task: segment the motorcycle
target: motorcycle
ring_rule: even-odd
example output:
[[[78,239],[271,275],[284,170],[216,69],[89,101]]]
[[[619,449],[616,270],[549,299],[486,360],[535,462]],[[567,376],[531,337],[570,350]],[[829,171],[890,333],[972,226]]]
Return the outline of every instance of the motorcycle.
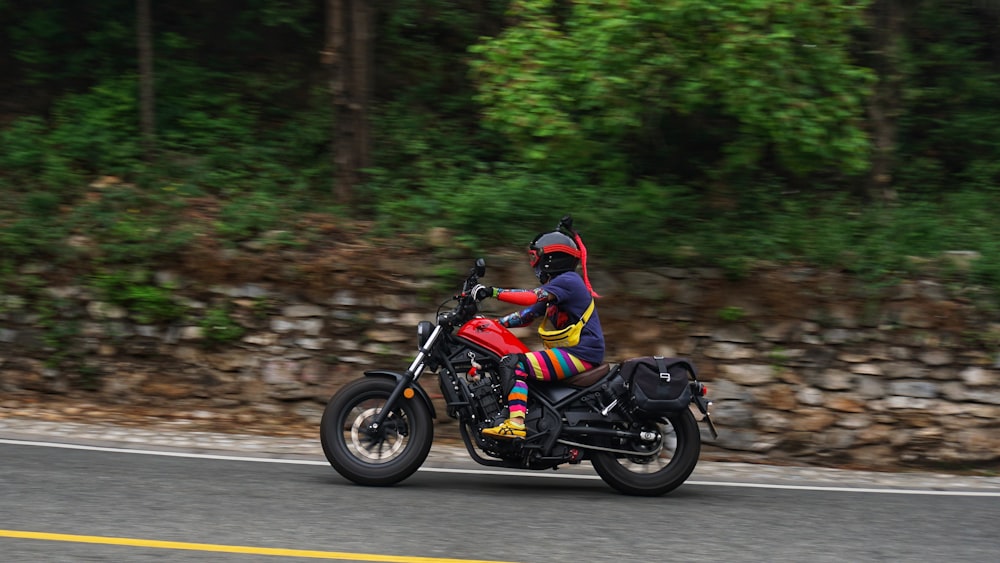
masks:
[[[440,305],[434,322],[422,321],[417,324],[418,353],[404,372],[376,369],[342,387],[328,402],[321,420],[320,439],[327,460],[340,475],[357,484],[383,486],[399,483],[416,472],[426,459],[433,442],[435,406],[418,381],[425,372],[437,372],[448,415],[458,421],[461,438],[471,459],[485,466],[540,470],[589,461],[604,482],[624,495],[660,496],[680,486],[696,467],[701,449],[701,435],[694,412],[696,408],[714,438],[718,434],[710,417],[707,390],[687,360],[656,357],[633,358],[619,363],[606,363],[560,382],[530,382],[525,439],[501,440],[483,436],[480,431],[500,423],[507,417],[506,398],[513,381],[501,364],[503,357],[528,352],[528,348],[508,329],[482,314],[474,291],[487,270],[482,257],[476,261],[458,294]],[[442,310],[451,300],[457,303],[450,309]]]

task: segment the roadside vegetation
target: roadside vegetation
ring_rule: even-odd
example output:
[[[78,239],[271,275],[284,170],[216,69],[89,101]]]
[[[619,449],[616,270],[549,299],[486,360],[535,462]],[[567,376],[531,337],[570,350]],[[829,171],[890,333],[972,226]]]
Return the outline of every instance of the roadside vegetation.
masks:
[[[303,0],[260,0],[211,10],[192,0],[157,4],[152,13],[156,95],[156,149],[149,153],[140,130],[134,0],[39,1],[27,7],[0,0],[0,227],[0,291],[37,287],[41,277],[63,273],[159,320],[178,314],[149,273],[188,258],[235,249],[311,249],[346,235],[390,239],[396,244],[421,244],[429,227],[446,227],[471,254],[506,241],[526,241],[571,212],[594,255],[606,266],[717,266],[738,278],[762,260],[846,270],[878,285],[918,272],[1000,289],[1000,220],[1000,2],[852,1],[685,0],[617,3],[540,1],[404,0],[379,4],[371,117],[375,160],[349,198],[334,195],[329,81],[317,56],[323,45],[324,6]]]

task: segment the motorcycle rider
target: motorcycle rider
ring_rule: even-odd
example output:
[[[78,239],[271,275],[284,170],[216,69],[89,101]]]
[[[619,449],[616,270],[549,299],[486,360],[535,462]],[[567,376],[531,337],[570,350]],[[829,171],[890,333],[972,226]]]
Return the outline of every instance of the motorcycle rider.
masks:
[[[513,375],[514,383],[508,395],[509,417],[500,425],[482,430],[484,436],[502,439],[520,439],[526,436],[524,420],[527,410],[528,378],[544,381],[563,380],[598,366],[604,361],[605,341],[594,301],[599,296],[592,288],[587,274],[586,249],[579,234],[572,229],[572,219],[567,215],[555,231],[538,234],[528,247],[530,264],[541,285],[533,289],[508,289],[478,286],[473,290],[476,300],[490,297],[526,308],[498,319],[499,323],[508,328],[530,325],[536,319],[543,318],[539,331],[546,349],[503,357],[501,361],[501,375]],[[583,277],[575,271],[582,259]],[[564,338],[566,333],[575,333],[575,337]]]

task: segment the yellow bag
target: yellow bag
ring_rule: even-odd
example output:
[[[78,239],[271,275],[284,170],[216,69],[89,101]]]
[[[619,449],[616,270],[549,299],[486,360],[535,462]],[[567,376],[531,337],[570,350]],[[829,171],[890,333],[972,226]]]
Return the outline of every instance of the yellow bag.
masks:
[[[579,343],[582,330],[586,323],[589,319],[595,307],[595,302],[593,298],[590,304],[579,321],[569,326],[562,329],[556,330],[549,329],[547,324],[548,318],[545,317],[538,329],[538,333],[542,340],[545,347],[549,349],[560,347],[572,347]]]

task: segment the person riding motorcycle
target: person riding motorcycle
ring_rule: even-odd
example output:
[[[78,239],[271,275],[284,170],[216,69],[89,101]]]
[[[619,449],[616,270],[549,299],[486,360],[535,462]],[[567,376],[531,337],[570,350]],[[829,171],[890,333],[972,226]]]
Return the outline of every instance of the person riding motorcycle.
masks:
[[[529,378],[542,381],[564,380],[600,365],[604,360],[605,342],[595,300],[600,296],[592,289],[587,273],[586,249],[579,234],[572,230],[572,219],[566,216],[555,231],[538,234],[528,247],[530,264],[541,285],[533,289],[508,289],[480,286],[473,289],[476,300],[491,297],[503,302],[527,307],[498,319],[499,324],[509,328],[529,325],[538,318],[543,319],[539,331],[546,349],[506,356],[500,362],[501,375],[505,380],[513,376],[513,385],[508,394],[509,416],[502,424],[481,431],[484,436],[500,439],[520,439],[526,437],[525,420],[527,408]],[[575,271],[582,261],[583,277]]]

